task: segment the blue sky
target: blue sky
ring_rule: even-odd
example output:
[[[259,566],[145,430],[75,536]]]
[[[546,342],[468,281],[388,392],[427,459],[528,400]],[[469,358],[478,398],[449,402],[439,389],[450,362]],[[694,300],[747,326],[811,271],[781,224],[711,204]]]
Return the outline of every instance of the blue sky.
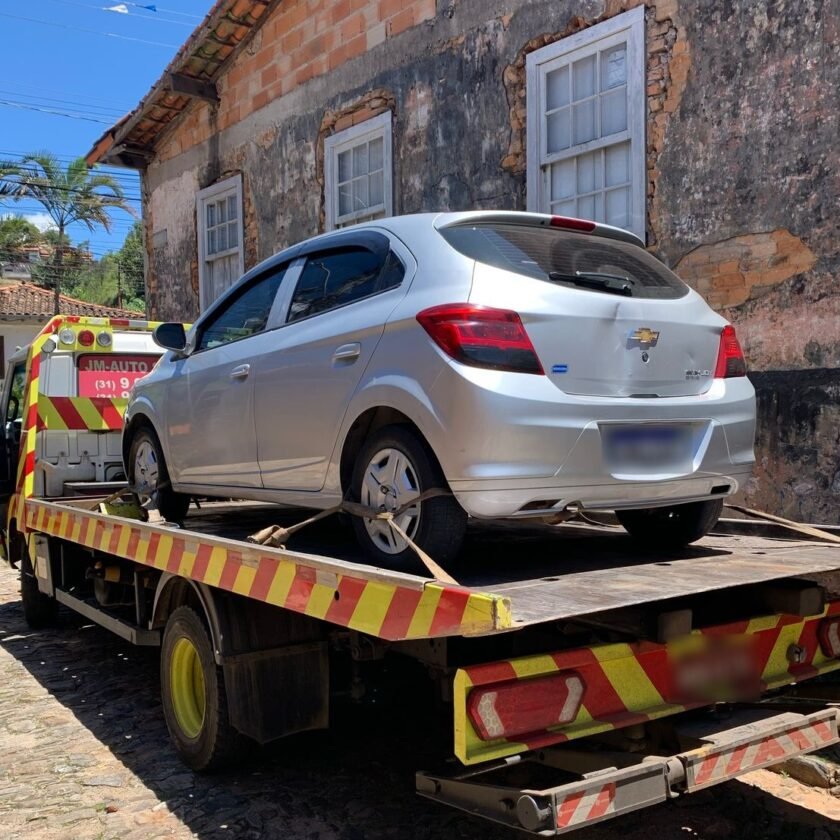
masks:
[[[211,7],[213,0],[162,0],[155,13],[139,8],[152,0],[127,3],[90,0],[29,0],[25,3],[0,0],[0,31],[3,35],[3,47],[0,53],[0,160],[18,157],[23,153],[46,149],[64,161],[86,154],[96,139],[122,115],[132,109],[154,83],[177,50]],[[126,213],[115,211],[110,235],[100,228],[92,234],[79,225],[69,232],[74,241],[88,240],[95,256],[119,247],[134,220]],[[18,214],[29,216],[42,227],[45,222],[42,209],[34,202],[0,203],[0,215]],[[113,170],[139,216],[139,181],[133,170]],[[120,6],[129,13],[105,11],[112,6]]]

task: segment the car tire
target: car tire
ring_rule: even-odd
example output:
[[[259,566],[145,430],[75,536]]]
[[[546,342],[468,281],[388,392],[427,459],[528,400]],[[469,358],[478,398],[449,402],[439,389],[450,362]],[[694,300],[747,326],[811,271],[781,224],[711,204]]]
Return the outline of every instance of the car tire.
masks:
[[[18,535],[14,539],[14,550],[20,569],[21,598],[25,621],[31,629],[40,629],[55,624],[58,612],[58,604],[55,599],[40,591],[24,538]]]
[[[154,431],[144,426],[137,429],[131,439],[127,468],[129,483],[133,487],[157,494],[157,507],[162,517],[168,521],[181,523],[189,510],[190,496],[175,492],[172,488],[161,445]]]
[[[407,426],[394,425],[380,428],[363,446],[356,459],[352,476],[351,495],[354,500],[381,509],[400,505],[400,495],[405,499],[435,488],[447,489],[447,484],[440,466],[422,439]],[[443,564],[455,558],[460,550],[466,532],[467,514],[451,494],[428,499],[420,503],[416,515],[411,509],[397,522],[412,540],[437,562]],[[377,565],[392,569],[428,574],[417,553],[383,521],[370,520],[354,515],[353,526],[359,543]],[[388,494],[376,493],[377,482],[381,490],[388,486]]]
[[[213,648],[206,625],[191,606],[181,606],[172,612],[164,630],[161,649],[161,687],[164,715],[171,738],[182,761],[194,771],[209,772],[231,766],[241,759],[250,742],[230,724],[222,667],[216,665]]]
[[[620,523],[636,541],[647,547],[659,549],[676,549],[684,547],[702,538],[714,527],[721,515],[723,502],[720,498],[704,501],[657,508],[616,511],[616,515]]]

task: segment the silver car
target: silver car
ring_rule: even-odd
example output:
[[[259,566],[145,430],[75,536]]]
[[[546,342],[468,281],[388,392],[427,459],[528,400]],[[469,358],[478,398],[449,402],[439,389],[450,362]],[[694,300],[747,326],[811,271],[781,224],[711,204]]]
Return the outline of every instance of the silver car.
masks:
[[[126,415],[123,452],[130,481],[158,492],[161,511],[170,520],[184,517],[190,496],[230,496],[324,509],[348,497],[380,510],[395,511],[400,530],[440,561],[458,553],[469,518],[559,518],[570,509],[612,510],[635,538],[660,547],[682,546],[703,536],[717,521],[723,501],[751,475],[756,401],[734,329],[626,231],[582,220],[513,212],[472,212],[415,215],[385,219],[317,237],[285,250],[252,269],[199,319],[186,335],[179,323],[159,326],[155,339],[168,351],[152,373],[136,385]],[[412,562],[413,548],[385,519],[353,519],[358,538],[375,560],[393,567]],[[447,493],[417,498],[433,488]]]

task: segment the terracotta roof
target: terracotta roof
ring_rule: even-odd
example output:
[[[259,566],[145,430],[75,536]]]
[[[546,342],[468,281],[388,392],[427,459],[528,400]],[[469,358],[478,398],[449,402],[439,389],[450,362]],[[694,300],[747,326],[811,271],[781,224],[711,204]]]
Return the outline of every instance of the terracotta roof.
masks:
[[[207,99],[215,96],[215,81],[224,71],[231,60],[281,0],[217,0],[203,21],[182,46],[149,92],[132,111],[120,120],[98,139],[85,158],[90,165],[103,161],[141,168],[149,158],[159,136],[177,120],[195,98]]]
[[[13,320],[48,320],[54,313],[54,292],[29,283],[22,282],[0,286],[0,321]],[[61,294],[61,314],[100,317],[137,318],[145,318],[144,314],[129,310],[104,306],[83,301]]]

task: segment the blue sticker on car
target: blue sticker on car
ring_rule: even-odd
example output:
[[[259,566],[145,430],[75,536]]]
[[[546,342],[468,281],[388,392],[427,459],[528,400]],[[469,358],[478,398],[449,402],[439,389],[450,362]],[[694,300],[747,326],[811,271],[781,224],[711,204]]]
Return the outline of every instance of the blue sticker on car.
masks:
[[[552,373],[559,374],[563,374],[568,372],[568,364],[557,364],[552,366]]]

